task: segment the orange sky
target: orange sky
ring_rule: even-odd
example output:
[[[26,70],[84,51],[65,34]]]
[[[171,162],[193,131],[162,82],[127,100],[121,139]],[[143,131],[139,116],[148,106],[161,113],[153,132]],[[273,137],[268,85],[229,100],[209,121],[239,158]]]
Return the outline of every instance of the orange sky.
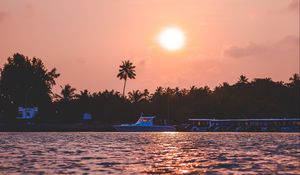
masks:
[[[122,60],[131,59],[137,67],[137,78],[128,82],[128,90],[149,88],[152,92],[157,86],[165,86],[187,88],[193,85],[200,86],[206,85],[213,87],[225,81],[232,83],[238,80],[239,75],[244,74],[251,79],[257,77],[270,77],[274,79],[287,81],[292,74],[299,72],[299,0],[253,0],[249,1],[233,0],[186,0],[182,1],[166,0],[68,0],[59,1],[55,0],[0,0],[0,61],[1,67],[8,57],[14,53],[19,52],[30,57],[35,56],[42,59],[48,68],[56,67],[61,74],[57,81],[59,85],[70,84],[79,90],[88,89],[93,92],[108,89],[122,90],[123,82],[116,78],[118,67]],[[183,50],[175,52],[166,51],[157,44],[156,38],[160,31],[169,26],[179,26],[185,33],[188,40]],[[54,89],[58,90],[59,86]]]

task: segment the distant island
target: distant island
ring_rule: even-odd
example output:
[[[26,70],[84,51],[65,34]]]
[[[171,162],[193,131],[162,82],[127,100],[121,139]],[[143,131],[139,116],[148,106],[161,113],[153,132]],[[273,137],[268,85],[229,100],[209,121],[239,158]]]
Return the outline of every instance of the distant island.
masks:
[[[68,84],[61,87],[61,91],[58,95],[52,91],[53,86],[56,85],[56,80],[60,75],[55,68],[51,69],[46,68],[41,59],[37,58],[29,58],[21,54],[17,53],[10,57],[0,70],[1,75],[0,80],[0,121],[1,125],[5,125],[16,126],[24,124],[24,121],[33,123],[44,124],[54,124],[61,127],[62,129],[66,126],[77,126],[78,129],[81,123],[88,123],[89,126],[98,125],[108,126],[114,123],[126,123],[135,122],[139,117],[142,112],[145,115],[155,115],[157,123],[163,123],[167,122],[171,124],[178,125],[185,123],[191,118],[206,119],[242,119],[295,118],[299,118],[299,101],[300,79],[299,74],[295,74],[290,77],[288,82],[278,81],[277,83],[270,78],[256,78],[250,81],[245,75],[241,75],[233,85],[225,82],[211,90],[208,86],[200,87],[193,86],[188,89],[184,89],[167,87],[159,87],[152,93],[147,90],[134,90],[126,93],[126,84],[129,79],[134,79],[136,75],[135,67],[131,61],[127,60],[123,61],[120,67],[119,72],[116,76],[110,78],[119,78],[124,81],[123,93],[113,90],[108,90],[96,92],[91,92],[87,89],[77,92],[75,88]],[[24,120],[21,115],[29,115],[30,109],[33,117]]]

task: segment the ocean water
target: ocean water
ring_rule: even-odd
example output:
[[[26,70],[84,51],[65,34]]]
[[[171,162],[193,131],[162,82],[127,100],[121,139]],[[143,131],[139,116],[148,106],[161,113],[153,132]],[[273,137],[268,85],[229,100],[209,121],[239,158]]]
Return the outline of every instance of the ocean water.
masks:
[[[80,133],[0,133],[0,174],[95,174],[276,174],[300,174],[300,133],[116,133],[98,133],[94,132]]]

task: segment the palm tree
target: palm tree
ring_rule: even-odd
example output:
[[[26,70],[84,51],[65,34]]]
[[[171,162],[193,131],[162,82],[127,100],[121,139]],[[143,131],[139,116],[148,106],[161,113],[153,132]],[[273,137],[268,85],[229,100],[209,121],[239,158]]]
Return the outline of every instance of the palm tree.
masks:
[[[142,91],[137,90],[133,90],[133,91],[128,93],[129,97],[129,101],[132,103],[137,103],[144,99],[144,93],[140,92]]]
[[[248,80],[248,79],[245,75],[241,75],[239,78],[239,79],[237,83],[241,84],[245,84],[249,83]]]
[[[82,91],[80,91],[80,94],[76,94],[76,97],[79,99],[87,99],[91,97],[91,93],[86,89]]]
[[[122,65],[118,66],[120,67],[119,72],[117,76],[117,77],[121,79],[119,80],[124,79],[123,96],[123,98],[125,94],[125,90],[127,79],[127,78],[131,79],[135,79],[136,74],[135,73],[135,67],[132,62],[128,61],[130,60],[124,60],[126,61],[122,61]]]
[[[292,82],[289,83],[289,86],[294,87],[300,86],[300,78],[299,74],[293,74],[292,77],[291,77],[288,79]]]
[[[54,95],[57,96],[55,97],[63,101],[70,101],[76,97],[77,96],[75,92],[77,90],[70,85],[68,83],[67,85],[63,86],[65,87],[61,86],[61,90],[60,95],[58,94]]]

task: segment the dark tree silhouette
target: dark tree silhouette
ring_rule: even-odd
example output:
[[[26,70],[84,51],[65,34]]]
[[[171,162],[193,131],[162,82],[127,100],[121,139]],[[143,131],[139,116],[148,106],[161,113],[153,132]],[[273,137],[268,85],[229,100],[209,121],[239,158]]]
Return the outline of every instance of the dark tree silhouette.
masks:
[[[1,72],[1,81],[0,85],[1,93],[1,102],[3,99],[3,112],[8,116],[14,118],[17,111],[17,107],[24,106],[30,107],[35,106],[39,107],[39,113],[45,115],[50,114],[49,111],[51,104],[51,94],[52,86],[56,84],[55,79],[59,76],[55,68],[49,71],[45,67],[43,63],[40,59],[34,57],[30,59],[21,54],[17,53],[12,56],[14,57],[9,57],[3,68]]]
[[[293,76],[288,79],[291,81],[288,85],[290,85],[292,87],[298,87],[299,89],[300,85],[300,78],[299,74],[293,74]]]
[[[241,84],[245,84],[249,83],[248,80],[248,78],[246,76],[242,75],[241,75],[237,83]]]
[[[128,98],[131,103],[137,103],[144,99],[145,97],[144,98],[144,93],[143,93],[138,90],[133,90],[133,91],[128,93]]]
[[[300,78],[299,74],[293,74],[292,77],[289,78],[290,81],[291,82],[286,84],[288,88],[288,90],[284,93],[287,94],[288,94],[288,99],[289,99],[288,103],[285,103],[287,109],[288,109],[289,113],[288,115],[292,116],[296,116],[300,117],[300,82]]]
[[[35,58],[29,59],[20,54],[15,54],[13,58],[9,58],[8,61],[1,70],[0,79],[0,116],[8,116],[15,118],[18,106],[37,106],[44,112],[40,115],[42,119],[51,114],[52,122],[66,122],[73,123],[82,122],[82,114],[87,112],[93,115],[93,122],[106,123],[123,123],[134,122],[142,112],[146,115],[155,115],[159,123],[169,119],[175,124],[186,122],[188,118],[214,118],[218,119],[229,118],[292,118],[299,117],[299,104],[300,78],[298,74],[292,75],[289,82],[285,83],[281,81],[276,82],[269,78],[258,78],[250,80],[244,75],[241,75],[235,83],[231,84],[225,82],[216,87],[212,91],[208,86],[200,87],[193,86],[189,89],[184,89],[165,87],[158,87],[151,95],[147,89],[143,91],[135,90],[128,93],[128,98],[125,98],[126,79],[135,77],[134,65],[129,61],[123,61],[119,71],[118,78],[124,79],[124,83],[123,94],[113,90],[107,90],[93,93],[86,90],[80,91],[79,94],[74,93],[76,89],[68,85],[63,86],[60,94],[55,96],[55,101],[51,102],[52,88],[58,75],[55,69],[47,71],[40,60]],[[54,113],[48,113],[47,109],[53,109]]]
[[[117,76],[120,80],[124,79],[123,96],[124,98],[126,85],[127,79],[127,78],[131,79],[135,79],[136,74],[135,73],[135,67],[132,62],[128,61],[130,60],[124,60],[126,61],[122,61],[122,65],[118,66],[121,68],[119,68],[119,72]]]
[[[60,94],[56,94],[56,96],[59,100],[66,101],[70,101],[74,99],[76,96],[77,98],[77,94],[75,93],[76,91],[77,90],[70,85],[68,84],[63,87],[61,85],[61,90]]]
[[[77,94],[76,97],[80,99],[88,99],[91,95],[91,93],[86,89],[82,91],[80,91],[80,94]]]
[[[62,122],[76,122],[80,121],[80,118],[82,114],[81,108],[83,107],[83,104],[78,105],[77,101],[79,96],[80,95],[76,94],[76,89],[71,86],[72,85],[66,84],[65,86],[61,86],[61,89],[60,94],[55,94],[55,101],[56,111],[58,118],[59,121]],[[82,99],[79,100],[82,101]]]

